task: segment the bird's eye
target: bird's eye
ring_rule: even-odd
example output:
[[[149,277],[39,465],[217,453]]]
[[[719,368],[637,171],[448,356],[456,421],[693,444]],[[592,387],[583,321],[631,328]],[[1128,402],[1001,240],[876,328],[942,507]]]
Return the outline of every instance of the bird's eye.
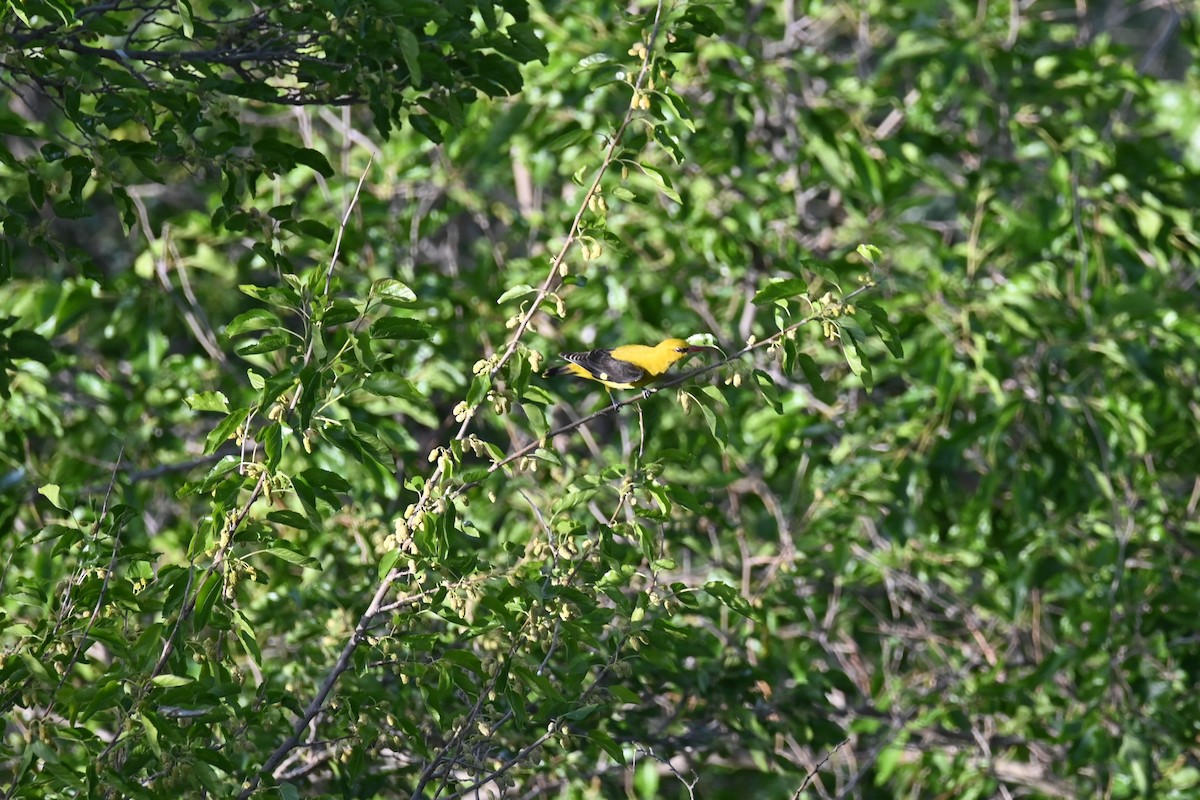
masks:
[[[683,353],[687,351],[687,348],[683,347],[678,347],[677,349],[676,347],[676,352]]]

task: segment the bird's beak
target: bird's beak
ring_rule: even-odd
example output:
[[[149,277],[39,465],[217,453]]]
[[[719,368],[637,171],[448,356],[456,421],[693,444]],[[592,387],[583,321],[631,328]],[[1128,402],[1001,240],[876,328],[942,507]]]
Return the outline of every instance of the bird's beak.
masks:
[[[692,345],[687,348],[687,353],[691,354],[699,352],[711,352],[720,355],[722,354],[718,348],[707,346]]]

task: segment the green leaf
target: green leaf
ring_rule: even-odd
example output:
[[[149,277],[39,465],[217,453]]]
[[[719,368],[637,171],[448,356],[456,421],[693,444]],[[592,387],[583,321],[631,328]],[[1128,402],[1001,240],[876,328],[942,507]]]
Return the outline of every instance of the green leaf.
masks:
[[[694,393],[688,392],[694,401],[693,406],[699,409],[715,441],[724,451],[728,436],[727,425],[724,414],[719,414],[711,408],[701,396]]]
[[[750,619],[755,619],[753,609],[748,602],[735,587],[721,582],[712,581],[705,584],[704,589],[707,593],[721,601],[728,608]]]
[[[798,352],[795,357],[796,362],[799,366],[815,397],[828,405],[836,401],[836,393],[833,389],[825,380],[820,369],[810,355]]]
[[[580,722],[592,716],[604,706],[599,703],[592,703],[572,710],[563,715],[563,719],[575,722]]]
[[[210,391],[191,395],[185,399],[185,404],[194,411],[214,411],[224,413],[229,413],[228,398],[220,391]]]
[[[317,570],[322,569],[319,561],[298,551],[293,544],[279,540],[275,546],[267,548],[266,553],[292,564]]]
[[[325,328],[341,325],[358,319],[362,314],[357,304],[349,299],[337,298],[330,303],[320,321]]]
[[[371,375],[363,384],[363,389],[376,395],[401,398],[421,407],[427,407],[430,402],[416,387],[412,382],[397,373],[384,372]]]
[[[594,742],[612,758],[614,762],[624,765],[626,761],[623,750],[609,734],[595,727],[590,727],[586,735],[588,739]]]
[[[842,327],[840,331],[842,339],[842,350],[851,371],[863,381],[865,387],[869,390],[873,387],[873,376],[869,361],[867,361],[858,341],[847,327]]]
[[[42,336],[32,331],[26,330],[18,330],[11,333],[8,340],[8,351],[11,359],[24,358],[34,360],[47,365],[52,364],[55,359],[55,351],[48,341]]]
[[[237,429],[245,422],[249,415],[249,408],[239,408],[229,413],[206,437],[204,454],[212,454],[226,441],[234,436]]]
[[[507,27],[506,34],[515,46],[515,58],[522,63],[530,61],[537,60],[545,64],[549,64],[549,52],[546,46],[538,36],[531,24],[519,23]]]
[[[413,128],[430,141],[436,144],[443,144],[444,138],[439,128],[429,115],[423,114],[416,114],[410,113],[408,117],[409,121]]]
[[[38,487],[37,492],[45,497],[57,508],[61,510],[68,510],[61,496],[61,487],[57,484],[51,483]]]
[[[442,655],[442,658],[448,662],[453,663],[470,671],[479,674],[484,674],[482,662],[478,655],[468,650],[455,648],[447,649]]]
[[[481,18],[489,31],[493,31],[496,29],[498,22],[495,12],[494,3],[489,0],[480,0],[476,4],[476,8],[479,10]]]
[[[146,712],[137,714],[137,717],[146,735],[145,740],[150,749],[158,759],[162,759],[162,751],[159,742],[159,731]]]
[[[219,588],[224,580],[220,575],[214,573],[208,575],[201,586],[197,596],[194,614],[195,628],[202,629],[208,625],[214,605],[220,593]]]
[[[861,244],[855,249],[859,256],[869,263],[876,264],[882,257],[882,253],[879,247],[868,244]]]
[[[158,675],[151,679],[151,683],[156,686],[168,688],[180,687],[194,683],[194,679],[190,677],[170,674]]]
[[[401,552],[398,548],[385,553],[380,562],[377,571],[377,579],[382,580],[388,575],[399,559]]]
[[[594,134],[587,129],[576,127],[568,130],[552,139],[545,147],[549,150],[556,152],[566,149],[568,147],[579,144],[592,138]]]
[[[371,295],[381,300],[384,304],[394,307],[400,307],[409,305],[415,302],[417,298],[413,290],[401,281],[393,279],[381,279],[372,284]]]
[[[273,470],[278,468],[282,450],[282,425],[278,422],[272,422],[263,429],[259,435],[259,439],[264,448],[265,459],[267,467]]]
[[[293,145],[275,138],[268,137],[254,142],[252,148],[256,156],[260,158],[264,166],[272,173],[288,172],[298,164],[307,166],[325,178],[333,177],[334,171],[325,156],[318,151]],[[270,92],[270,97],[274,98],[274,93]]]
[[[721,17],[712,7],[697,3],[690,3],[687,7],[682,19],[685,23],[690,23],[695,30],[702,35],[707,36],[719,35],[725,32],[725,23]]]
[[[245,356],[273,352],[286,348],[291,341],[288,335],[281,333],[272,333],[264,336],[260,339],[252,341],[237,348],[236,351],[238,355]]]
[[[752,302],[756,305],[763,305],[805,294],[808,289],[806,281],[797,277],[777,280],[769,283],[758,291],[755,295]]]
[[[337,446],[352,456],[361,463],[366,464],[373,462],[391,469],[392,458],[386,447],[375,437],[361,435],[346,424],[339,427],[333,427],[326,430],[324,435]]]
[[[193,10],[189,0],[177,0],[176,5],[177,12],[180,18],[182,30],[185,39],[190,39],[194,38],[194,29]]]
[[[304,530],[312,530],[313,527],[310,521],[303,515],[291,510],[280,509],[269,512],[266,517],[268,521],[294,528]]]
[[[539,438],[545,435],[549,430],[549,425],[544,412],[540,407],[532,403],[521,403],[520,406],[528,419],[530,424],[531,431],[535,436]]]
[[[396,27],[397,43],[411,77],[411,82],[414,87],[421,87],[423,80],[419,56],[419,43],[415,34],[409,29],[402,27]]]
[[[35,136],[34,132],[19,122],[15,119],[0,117],[0,135],[16,136],[20,137],[31,138]],[[29,26],[29,22],[27,20],[24,25]]]
[[[505,291],[496,301],[498,305],[506,302],[517,297],[521,297],[536,291],[534,287],[527,284],[519,284]]]
[[[572,73],[575,74],[602,66],[613,62],[613,58],[605,53],[595,53],[581,59],[572,69]]]
[[[280,317],[269,311],[261,308],[251,310],[238,315],[226,326],[225,334],[231,337],[244,332],[277,327],[281,325]]]
[[[322,487],[333,492],[349,492],[352,488],[351,484],[341,475],[320,468],[309,468],[300,474],[314,486]]]
[[[841,277],[828,264],[815,260],[807,260],[804,265],[806,269],[829,283],[839,292],[841,292]]]
[[[638,695],[628,688],[620,684],[613,684],[606,687],[608,692],[617,700],[621,702],[637,706],[642,704],[642,698]]]
[[[674,189],[669,177],[662,171],[657,168],[647,164],[639,164],[638,166],[642,169],[643,173],[647,175],[656,186],[660,192],[678,204],[682,204],[682,200],[678,192]]]
[[[671,156],[677,165],[685,160],[685,156],[678,143],[665,126],[661,125],[654,126],[654,138]]]
[[[46,685],[54,685],[55,681],[51,677],[48,671],[41,661],[36,658],[29,652],[25,650],[19,650],[18,654],[21,661],[31,676],[40,682]]]
[[[646,199],[638,195],[632,191],[624,187],[618,187],[612,189],[611,194],[619,199],[639,204],[646,204]]]
[[[333,240],[334,232],[332,228],[315,220],[305,219],[301,220],[286,220],[279,225],[281,229],[315,239],[327,244]]]
[[[871,318],[872,324],[876,332],[894,358],[900,359],[904,357],[903,345],[897,327],[889,321],[885,310],[873,303],[866,302],[857,304],[858,308],[866,310]]]
[[[428,338],[432,332],[431,326],[417,319],[402,317],[387,317],[376,320],[371,327],[371,335],[373,339],[417,340]]]
[[[58,144],[52,143],[48,143],[40,147],[40,152],[44,160],[48,163],[53,163],[62,160],[66,158],[66,150]]]
[[[692,134],[696,132],[692,114],[689,105],[683,98],[670,88],[664,88],[658,94],[663,98],[674,113]]]
[[[777,414],[783,414],[783,407],[779,395],[778,390],[772,378],[765,372],[761,370],[754,370],[754,376],[758,387],[761,393]]]
[[[201,479],[194,481],[186,481],[175,492],[177,499],[200,493],[213,493],[223,485],[238,485],[247,479],[237,474],[241,460],[236,455],[228,455],[221,458]],[[206,526],[201,525],[196,528],[196,533],[192,538],[193,543],[206,539]],[[197,551],[189,550],[189,556],[194,556]]]
[[[45,204],[46,194],[46,190],[45,181],[39,176],[31,174],[27,176],[27,181],[29,188],[30,201],[34,207],[40,207]],[[114,191],[114,198],[119,200],[121,193]],[[128,199],[128,194],[125,192],[125,199]]]
[[[294,155],[297,162],[309,167],[326,179],[333,177],[335,173],[324,154],[310,148],[297,148]],[[308,221],[309,225],[315,226],[324,231],[330,230],[319,223]],[[331,238],[333,233],[329,232],[322,240],[328,242]]]

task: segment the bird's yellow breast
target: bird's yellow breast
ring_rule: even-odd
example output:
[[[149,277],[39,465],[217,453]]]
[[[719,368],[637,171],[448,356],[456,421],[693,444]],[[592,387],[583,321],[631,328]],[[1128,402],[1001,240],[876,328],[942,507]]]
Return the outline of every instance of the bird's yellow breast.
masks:
[[[645,370],[649,376],[657,376],[663,374],[675,363],[686,355],[687,342],[681,339],[668,339],[655,346],[637,345],[626,345],[615,348],[610,352],[613,358],[631,363]]]

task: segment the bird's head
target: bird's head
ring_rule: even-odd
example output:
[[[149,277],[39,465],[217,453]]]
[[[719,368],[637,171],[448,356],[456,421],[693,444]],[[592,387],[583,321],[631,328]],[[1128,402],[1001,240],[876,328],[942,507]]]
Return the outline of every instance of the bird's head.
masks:
[[[677,354],[676,358],[683,358],[684,356],[699,352],[711,352],[719,354],[721,351],[714,347],[689,344],[686,340],[675,338],[665,340],[656,347],[661,350],[665,350]]]

